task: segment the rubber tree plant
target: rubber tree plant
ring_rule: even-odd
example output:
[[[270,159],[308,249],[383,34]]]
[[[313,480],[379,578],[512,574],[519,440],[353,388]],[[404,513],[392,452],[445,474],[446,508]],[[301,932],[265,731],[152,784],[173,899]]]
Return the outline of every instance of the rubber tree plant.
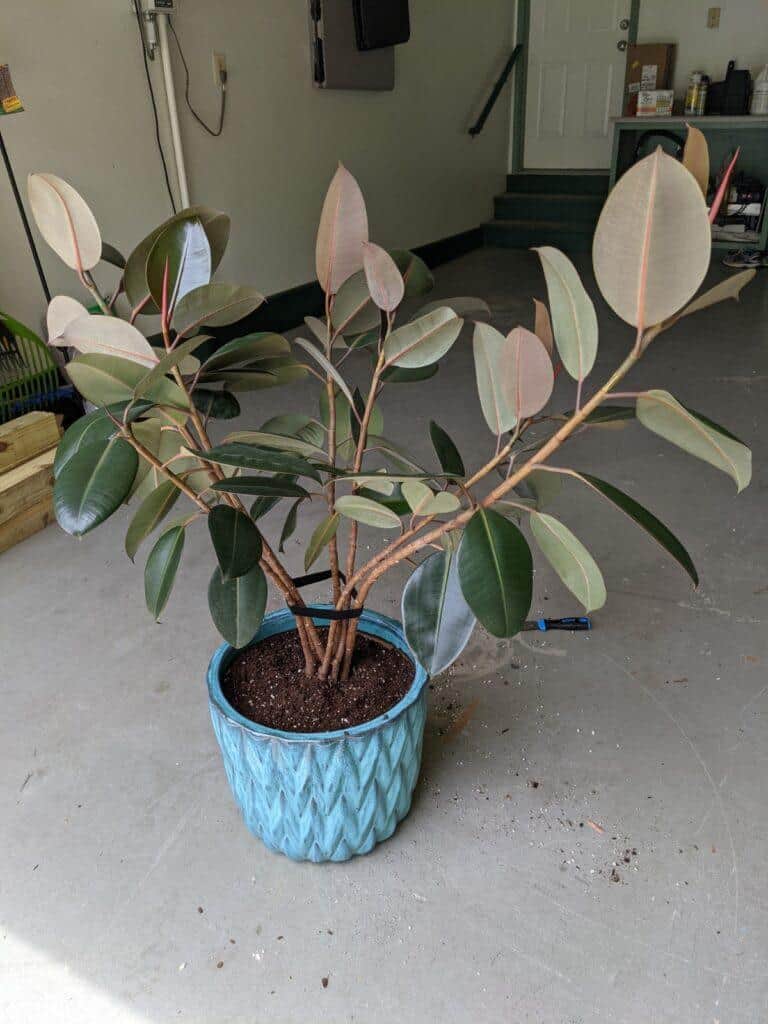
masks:
[[[488,308],[473,298],[433,302],[404,318],[401,304],[431,288],[432,274],[412,252],[386,250],[370,241],[364,199],[353,176],[340,165],[324,200],[316,246],[316,272],[325,296],[324,317],[305,320],[311,337],[289,340],[273,333],[247,334],[200,358],[208,328],[235,322],[263,301],[255,290],[210,281],[225,249],[230,221],[206,206],[186,209],[144,238],[126,261],[103,242],[86,203],[69,185],[51,175],[33,175],[28,185],[32,209],[44,238],[75,271],[101,309],[96,316],[65,295],[54,298],[48,310],[49,341],[78,350],[68,367],[71,380],[96,409],[70,428],[62,439],[55,462],[55,509],[60,526],[76,536],[89,532],[129,500],[136,506],[124,544],[131,559],[154,530],[160,530],[145,564],[147,606],[156,618],[166,605],[179,567],[187,530],[205,519],[217,562],[207,594],[214,623],[233,647],[247,646],[261,625],[270,581],[294,611],[308,677],[344,680],[353,662],[359,613],[382,575],[404,562],[416,565],[401,598],[405,635],[415,655],[431,675],[442,671],[460,654],[478,620],[495,637],[515,636],[530,611],[534,562],[529,538],[588,612],[602,606],[607,594],[596,560],[568,527],[543,509],[562,481],[575,480],[644,529],[698,584],[697,572],[685,547],[651,512],[610,483],[563,463],[570,437],[609,421],[635,419],[646,429],[730,475],[740,491],[750,481],[751,451],[726,429],[680,403],[667,390],[621,391],[621,380],[675,323],[729,297],[736,299],[755,271],[742,272],[695,298],[710,262],[710,225],[723,191],[707,213],[704,140],[693,136],[682,165],[659,150],[626,172],[608,198],[594,236],[595,279],[607,303],[630,327],[625,358],[606,380],[590,389],[587,383],[599,348],[596,310],[569,258],[552,247],[538,248],[550,305],[535,300],[534,331],[520,325],[504,336],[487,322]],[[385,434],[378,400],[384,388],[413,385],[432,376],[470,318],[479,403],[489,430],[489,455],[481,466],[469,468],[444,425],[429,424],[436,462],[427,468]],[[348,616],[332,620],[325,635],[314,623],[290,574],[261,531],[262,518],[278,506],[285,512],[280,547],[297,528],[309,502],[320,504],[324,513],[305,543],[305,570],[327,558],[331,607]],[[311,374],[318,382],[318,415],[289,412],[211,442],[208,421],[238,415],[236,392],[286,384]],[[97,288],[91,271],[102,258],[121,266],[121,283],[109,298]],[[548,410],[555,377],[561,371],[574,380],[570,411]],[[366,355],[371,365],[363,390],[348,383],[344,365],[353,353]],[[359,525],[381,530],[385,539],[373,555],[359,561]],[[159,318],[159,341],[153,344],[135,325],[149,312]],[[180,519],[166,519],[182,495],[189,505]]]

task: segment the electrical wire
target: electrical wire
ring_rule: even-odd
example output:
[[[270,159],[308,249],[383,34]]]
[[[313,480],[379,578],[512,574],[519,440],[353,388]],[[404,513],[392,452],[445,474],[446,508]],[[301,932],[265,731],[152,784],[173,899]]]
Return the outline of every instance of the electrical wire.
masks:
[[[146,78],[153,112],[157,145],[163,168],[166,186],[172,209],[175,215],[177,209],[171,185],[168,167],[161,140],[160,128],[158,111],[149,68],[139,7],[139,0],[133,0],[133,4],[139,33],[141,50]]]
[[[184,70],[185,76],[185,91],[184,96],[186,104],[195,119],[209,135],[215,138],[221,136],[223,130],[226,107],[226,72],[224,72],[220,83],[221,95],[221,100],[218,124],[216,129],[211,128],[196,111],[192,105],[190,98],[190,71],[177,33],[170,17],[168,17],[168,24],[177,46]]]

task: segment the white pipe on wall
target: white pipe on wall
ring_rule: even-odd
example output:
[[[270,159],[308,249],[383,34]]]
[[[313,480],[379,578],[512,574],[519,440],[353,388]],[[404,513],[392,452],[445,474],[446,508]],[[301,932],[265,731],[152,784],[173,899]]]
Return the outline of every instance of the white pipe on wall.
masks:
[[[166,17],[161,14],[156,17],[165,90],[179,190],[182,209],[190,206],[190,201],[184,156],[179,124],[174,81],[169,48]]]

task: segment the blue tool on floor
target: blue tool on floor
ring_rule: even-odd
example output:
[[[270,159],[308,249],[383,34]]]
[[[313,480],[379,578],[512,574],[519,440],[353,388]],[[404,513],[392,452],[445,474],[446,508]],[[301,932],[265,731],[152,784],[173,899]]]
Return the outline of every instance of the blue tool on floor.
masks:
[[[546,631],[553,630],[580,631],[591,630],[592,626],[590,618],[584,617],[564,617],[566,618],[551,619],[543,618],[535,620],[528,620],[524,623],[523,630],[533,630]]]

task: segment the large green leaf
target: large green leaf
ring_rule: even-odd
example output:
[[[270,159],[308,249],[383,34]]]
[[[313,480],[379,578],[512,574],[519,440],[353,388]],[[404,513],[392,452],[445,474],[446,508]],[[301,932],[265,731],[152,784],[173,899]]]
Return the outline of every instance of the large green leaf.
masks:
[[[297,521],[298,509],[303,499],[297,499],[291,506],[284,522],[278,544],[278,552],[284,553],[286,543],[295,532],[297,525]]]
[[[590,474],[568,471],[568,474],[585,483],[598,493],[604,496],[648,533],[683,567],[693,581],[694,585],[698,586],[699,578],[691,557],[685,548],[673,533],[656,517],[633,498],[607,482]]]
[[[146,301],[141,312],[148,314],[158,313],[158,309],[150,297],[146,273],[147,261],[151,250],[156,240],[169,225],[186,220],[199,220],[204,229],[211,249],[211,273],[215,272],[223,256],[229,237],[230,220],[227,215],[205,206],[193,206],[176,214],[157,227],[136,247],[128,258],[124,273],[124,285],[127,297],[134,308]]]
[[[454,312],[446,307],[440,307],[432,312],[398,328],[389,335],[383,349],[387,367],[394,365],[407,368],[419,368],[436,362],[445,355],[459,336],[463,322]]]
[[[134,362],[114,356],[92,353],[79,356],[67,364],[67,372],[78,391],[89,401],[101,406],[132,400],[136,387],[146,374],[146,367]],[[184,392],[173,382],[163,377],[154,383],[146,396],[158,404],[184,409],[189,406]]]
[[[60,526],[69,534],[81,536],[100,524],[119,508],[131,489],[138,466],[138,457],[134,448],[121,438],[95,440],[81,447],[60,469],[54,484],[53,500],[56,517]]]
[[[490,318],[491,314],[490,308],[484,300],[475,297],[462,296],[444,299],[434,300],[426,304],[417,311],[415,316],[419,317],[433,311],[442,306],[452,309],[458,316],[469,319]]]
[[[606,599],[605,584],[599,568],[586,548],[565,525],[550,515],[534,511],[529,516],[532,533],[539,547],[564,584],[582,604],[587,612],[602,608]]]
[[[687,452],[712,465],[733,478],[739,492],[749,484],[751,477],[751,453],[750,449],[686,410],[670,393],[662,390],[653,390],[641,394],[637,400],[637,417],[644,426]]]
[[[584,379],[592,369],[596,358],[598,343],[598,326],[595,308],[584,287],[574,266],[562,252],[550,246],[537,249],[543,268],[549,296],[553,332],[558,351],[564,367],[571,377],[577,380]]]
[[[389,254],[393,259],[405,282],[405,297],[409,298],[424,295],[434,288],[434,278],[426,263],[418,256],[409,250],[388,250]]]
[[[314,530],[311,536],[305,552],[304,564],[306,572],[317,559],[322,551],[336,535],[341,517],[337,512],[323,518]]]
[[[402,617],[406,639],[417,659],[430,676],[435,676],[450,666],[466,647],[476,622],[476,618],[463,596],[459,579],[458,560],[455,549],[433,553],[421,563],[408,580],[402,595]]]
[[[307,476],[320,482],[320,475],[316,468],[300,456],[277,451],[273,449],[260,448],[253,445],[235,442],[219,445],[207,450],[201,450],[193,452],[197,457],[213,463],[234,466],[238,468]]]
[[[189,292],[209,283],[212,271],[211,249],[201,221],[197,217],[174,222],[162,231],[154,243],[147,258],[146,271],[147,282],[152,299],[160,309],[162,301],[163,284],[167,268],[167,309],[172,311],[179,300]]]
[[[289,413],[272,417],[261,426],[261,431],[271,434],[282,435],[298,439],[314,446],[318,449],[322,449],[325,442],[326,435],[322,425],[316,420],[301,413]]]
[[[53,465],[54,478],[58,477],[63,468],[80,449],[90,444],[97,443],[104,443],[116,433],[117,429],[103,409],[96,409],[72,423],[65,432],[58,445]]]
[[[358,494],[343,495],[336,499],[335,507],[336,511],[347,517],[370,526],[383,529],[400,529],[401,523],[397,515],[378,501],[363,497]]]
[[[133,561],[141,543],[159,524],[165,517],[174,505],[180,493],[178,488],[171,480],[165,480],[149,493],[139,506],[129,526],[125,540],[125,549],[129,558]]]
[[[223,345],[206,360],[203,367],[205,371],[219,370],[248,363],[253,363],[269,358],[290,354],[290,344],[282,335],[270,332],[257,332],[231,341]]]
[[[395,513],[398,517],[408,515],[410,510],[409,506],[402,494],[402,490],[400,485],[396,485],[391,495],[383,494],[376,490],[362,486],[356,493],[361,497],[368,498],[381,504]]]
[[[278,504],[283,495],[273,495],[268,496],[258,497],[252,505],[250,509],[250,516],[254,522],[269,512]],[[272,479],[278,483],[286,482],[291,484],[295,482],[295,477],[288,475],[277,475]]]
[[[532,497],[535,508],[540,511],[554,501],[560,493],[562,488],[562,477],[555,473],[535,469],[530,471],[518,487],[519,493],[525,498]]]
[[[318,446],[309,441],[288,434],[282,433],[275,428],[274,432],[263,429],[259,431],[237,431],[230,434],[225,438],[223,443],[233,443],[240,442],[297,454],[310,458],[322,458],[326,455]]]
[[[241,494],[270,497],[309,497],[309,493],[299,485],[291,482],[284,475],[274,477],[239,477],[229,480],[218,481],[212,485],[212,490]]]
[[[226,390],[217,390],[203,387],[194,389],[192,398],[196,408],[206,416],[215,419],[230,419],[238,417],[241,411],[239,402],[233,394]]]
[[[514,636],[521,630],[531,605],[533,569],[531,552],[523,535],[515,525],[498,513],[480,507],[467,524],[459,551],[459,575],[463,594],[472,611],[487,630],[497,637]]]
[[[197,288],[187,294],[178,303],[173,314],[173,326],[179,334],[192,335],[203,323],[210,327],[225,326],[239,321],[259,307],[264,301],[264,297],[253,288],[222,283],[210,283]]]
[[[381,320],[381,313],[371,299],[364,272],[360,270],[348,278],[341,287],[334,299],[332,307],[332,324],[334,331],[346,335],[358,335],[376,329],[377,335]]]
[[[223,579],[227,580],[242,576],[249,572],[260,559],[262,551],[262,542],[261,535],[253,522],[246,514],[239,510],[226,505],[216,505],[208,514],[208,527]]]
[[[220,568],[216,568],[210,581],[208,591],[209,608],[215,625],[221,635],[232,647],[242,648],[250,643],[260,628],[266,606],[267,586],[265,576],[258,564],[246,574],[230,580],[223,580]]]
[[[158,363],[139,381],[134,390],[134,398],[140,398],[150,392],[166,375],[179,366],[184,373],[182,364],[196,348],[207,340],[205,337],[199,336],[187,340],[178,345],[170,351],[163,354]]]
[[[180,562],[185,540],[185,527],[181,523],[170,526],[161,534],[151,551],[146,562],[144,576],[146,605],[156,621],[167,604],[175,579]]]
[[[439,370],[439,363],[435,363],[417,368],[405,368],[397,366],[392,366],[383,371],[381,378],[383,382],[396,384],[401,383],[418,383],[431,378],[436,375]]]

